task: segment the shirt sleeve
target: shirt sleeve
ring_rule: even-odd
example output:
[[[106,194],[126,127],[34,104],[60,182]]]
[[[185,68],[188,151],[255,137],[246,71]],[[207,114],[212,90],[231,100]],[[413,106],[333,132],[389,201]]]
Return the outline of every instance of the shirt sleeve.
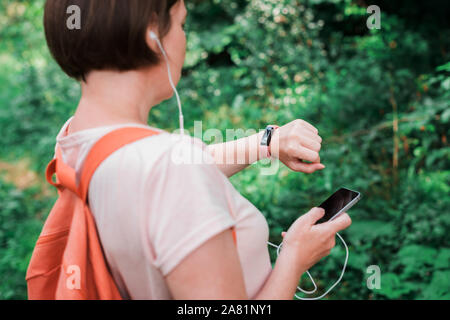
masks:
[[[147,182],[146,189],[149,196],[146,211],[150,213],[145,223],[147,241],[149,241],[155,255],[154,264],[165,276],[187,256],[209,239],[227,229],[235,226],[235,221],[231,212],[231,206],[224,181],[227,177],[222,173],[214,163],[212,157],[206,149],[206,145],[199,139],[190,138],[176,143],[161,156],[153,168],[151,177]]]

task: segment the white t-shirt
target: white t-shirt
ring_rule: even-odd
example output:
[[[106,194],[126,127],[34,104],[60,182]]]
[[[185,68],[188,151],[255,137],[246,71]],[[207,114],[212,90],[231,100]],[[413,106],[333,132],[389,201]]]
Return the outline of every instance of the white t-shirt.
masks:
[[[206,145],[198,138],[178,139],[179,135],[170,133],[157,128],[136,124],[125,124],[88,129],[65,136],[65,129],[73,118],[69,118],[58,134],[57,143],[61,149],[63,160],[80,174],[84,160],[93,145],[103,136],[114,129],[127,126],[145,127],[160,132],[160,134],[142,139],[121,148],[106,159],[93,175],[88,192],[90,208],[96,223],[100,240],[109,266],[122,297],[126,299],[173,299],[163,278],[188,255],[210,238],[232,226],[236,227],[237,247],[248,295],[251,299],[259,292],[272,270],[267,244],[269,233],[267,221],[260,211],[238,192],[213,162],[211,155],[206,151]],[[200,156],[207,160],[191,164]]]

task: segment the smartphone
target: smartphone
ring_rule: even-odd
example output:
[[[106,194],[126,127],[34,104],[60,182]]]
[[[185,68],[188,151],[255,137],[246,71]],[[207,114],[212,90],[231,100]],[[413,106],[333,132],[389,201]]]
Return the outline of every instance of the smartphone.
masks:
[[[318,224],[323,223],[334,219],[351,208],[355,204],[360,200],[361,196],[359,192],[355,191],[345,188],[341,188],[333,194],[321,204],[317,207],[323,208],[325,211],[325,215],[315,223]]]

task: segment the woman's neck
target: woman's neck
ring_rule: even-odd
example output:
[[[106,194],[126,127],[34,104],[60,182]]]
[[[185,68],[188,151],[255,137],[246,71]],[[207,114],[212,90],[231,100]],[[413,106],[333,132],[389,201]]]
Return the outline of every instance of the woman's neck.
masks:
[[[107,71],[94,71],[89,74],[85,82],[81,82],[82,95],[73,119],[69,128],[69,134],[74,132],[97,127],[125,123],[132,123],[147,124],[148,116],[151,108],[163,100],[156,96],[154,92],[158,92],[158,88],[148,86],[149,78],[145,71],[131,71],[127,72]],[[150,83],[158,83],[158,81],[153,81]]]

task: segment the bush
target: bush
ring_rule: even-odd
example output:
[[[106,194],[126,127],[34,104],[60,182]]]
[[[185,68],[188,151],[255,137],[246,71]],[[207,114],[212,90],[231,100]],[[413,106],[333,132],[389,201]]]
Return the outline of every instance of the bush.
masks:
[[[39,190],[35,188],[24,190],[20,190],[0,179],[0,202],[2,205],[0,212],[0,273],[2,277],[0,284],[0,299],[27,299],[26,288],[25,275],[32,252],[38,236],[42,227],[44,212],[48,209],[48,205],[52,201],[49,199],[43,199],[38,195]]]

